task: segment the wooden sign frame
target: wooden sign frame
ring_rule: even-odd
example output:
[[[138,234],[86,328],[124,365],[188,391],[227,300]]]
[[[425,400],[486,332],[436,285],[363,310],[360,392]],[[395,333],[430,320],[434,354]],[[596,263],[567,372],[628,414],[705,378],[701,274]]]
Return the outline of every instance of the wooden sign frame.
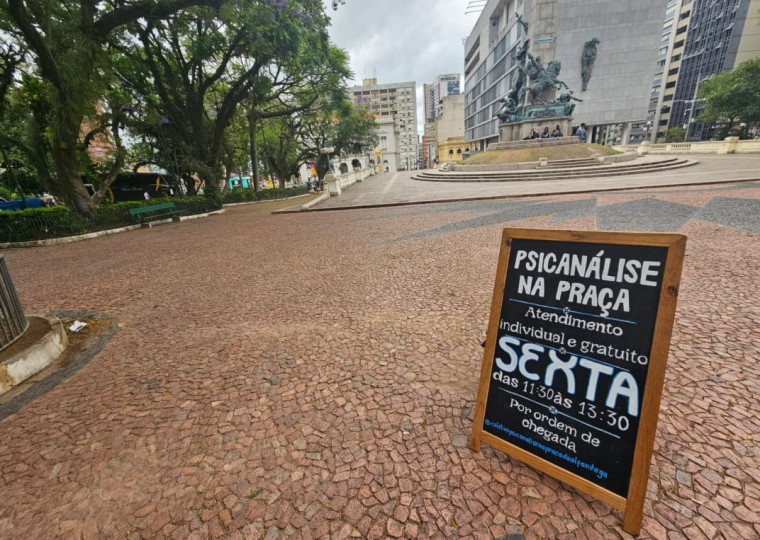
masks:
[[[503,231],[502,240],[474,416],[470,448],[478,453],[483,442],[603,502],[624,512],[623,529],[630,534],[639,534],[642,525],[644,504],[651,460],[679,287],[687,236],[679,234],[516,229],[508,228]],[[505,293],[511,248],[513,239],[593,244],[643,246],[668,248],[663,271],[649,361],[642,398],[627,495],[623,497],[497,436],[483,430],[497,342],[497,338]]]

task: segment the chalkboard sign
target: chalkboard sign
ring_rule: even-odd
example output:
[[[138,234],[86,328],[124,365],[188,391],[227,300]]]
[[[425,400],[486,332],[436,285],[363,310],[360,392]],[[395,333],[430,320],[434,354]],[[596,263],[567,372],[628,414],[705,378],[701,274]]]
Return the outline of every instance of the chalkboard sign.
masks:
[[[636,535],[641,527],[644,500],[686,239],[682,234],[629,233],[504,229],[470,446],[478,452],[483,441],[625,512],[623,529]]]

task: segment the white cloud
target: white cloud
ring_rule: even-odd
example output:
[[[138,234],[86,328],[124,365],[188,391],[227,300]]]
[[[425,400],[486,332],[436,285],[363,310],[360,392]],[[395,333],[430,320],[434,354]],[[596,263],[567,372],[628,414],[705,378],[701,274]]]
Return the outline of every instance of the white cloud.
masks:
[[[362,78],[376,76],[380,84],[415,81],[417,88],[417,119],[418,133],[422,134],[424,121],[422,91],[423,84],[432,82],[437,75],[463,72],[464,50],[462,40],[468,36],[477,19],[477,14],[464,15],[468,0],[349,0],[336,11],[331,10],[332,0],[324,0],[325,7],[332,20],[330,35],[336,45],[348,51],[354,78],[353,84],[361,84]]]

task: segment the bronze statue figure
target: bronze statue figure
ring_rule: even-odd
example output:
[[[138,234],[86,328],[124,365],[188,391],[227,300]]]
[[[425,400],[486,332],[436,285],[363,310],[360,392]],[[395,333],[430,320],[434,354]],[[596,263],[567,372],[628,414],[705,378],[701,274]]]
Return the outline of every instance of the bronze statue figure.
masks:
[[[514,84],[508,93],[506,97],[513,100],[515,103],[519,103],[519,99],[521,92],[527,81],[527,77],[525,69],[525,64],[526,56],[528,53],[529,43],[527,40],[525,43],[513,52],[514,57],[517,65],[517,71],[516,69],[517,78]]]
[[[496,101],[502,104],[499,110],[495,115],[497,117],[503,122],[509,121],[513,115],[517,113],[518,107],[517,102],[509,96],[508,97],[502,98]]]
[[[582,92],[587,90],[588,83],[591,77],[592,69],[597,56],[597,45],[601,41],[595,37],[592,40],[585,42],[582,55],[581,64],[582,88]]]
[[[526,21],[522,18],[521,14],[516,14],[516,18],[519,24],[523,27],[525,35],[526,34],[527,36],[529,25],[528,27],[528,22]]]
[[[498,110],[493,114],[503,123],[512,123],[531,118],[546,118],[572,115],[576,102],[583,101],[575,96],[566,83],[558,78],[562,67],[560,61],[551,61],[545,66],[540,56],[535,57],[529,52],[530,42],[527,38],[528,23],[520,14],[516,14],[517,23],[521,25],[525,33],[521,44],[512,50],[512,58],[516,68],[512,86],[504,97],[498,100]],[[556,96],[548,96],[553,101],[547,101],[542,98],[543,94],[551,88],[558,92],[564,88],[565,92]],[[531,105],[527,105],[525,97],[530,93]],[[596,38],[591,42],[599,43]],[[595,48],[593,56],[595,59]]]
[[[551,61],[545,69],[539,57],[534,58],[529,52],[528,55],[531,61],[526,68],[526,72],[531,79],[531,86],[521,89],[518,101],[530,90],[531,102],[545,104],[547,103],[540,97],[545,90],[552,87],[558,90],[563,87],[569,89],[566,83],[557,78],[561,69],[561,61]]]
[[[556,98],[556,102],[560,104],[564,105],[564,109],[563,114],[566,116],[570,116],[574,110],[575,104],[570,102],[573,101],[582,102],[583,100],[578,98],[573,95],[573,91],[568,88],[566,92],[561,94]]]

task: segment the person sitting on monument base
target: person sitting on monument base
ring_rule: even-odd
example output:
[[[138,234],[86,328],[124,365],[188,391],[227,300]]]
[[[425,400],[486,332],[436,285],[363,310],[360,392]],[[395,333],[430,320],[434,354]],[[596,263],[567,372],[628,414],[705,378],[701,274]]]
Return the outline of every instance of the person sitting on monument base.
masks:
[[[549,128],[547,127],[546,126],[540,136],[540,138],[544,139],[545,138],[549,138],[550,136]]]
[[[561,130],[559,125],[555,125],[554,129],[551,134],[551,137],[554,138],[559,137],[563,137],[563,134]]]

